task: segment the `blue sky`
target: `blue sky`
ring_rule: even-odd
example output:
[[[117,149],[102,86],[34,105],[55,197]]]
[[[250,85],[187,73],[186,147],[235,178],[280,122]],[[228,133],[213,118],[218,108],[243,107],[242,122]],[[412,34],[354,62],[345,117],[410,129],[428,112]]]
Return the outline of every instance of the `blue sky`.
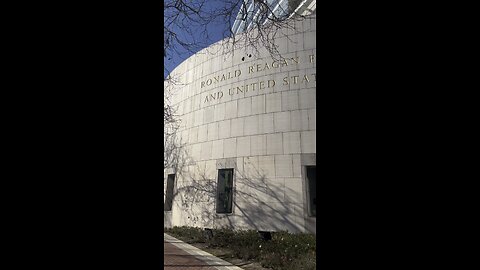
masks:
[[[191,37],[185,29],[175,28],[171,27],[175,32],[178,35],[188,42],[193,42],[197,45],[199,45],[198,48],[194,48],[193,52],[187,51],[180,46],[176,46],[177,51],[170,50],[166,52],[167,57],[164,57],[164,63],[165,67],[164,72],[164,78],[167,74],[167,70],[171,71],[182,62],[193,54],[206,47],[226,37],[225,36],[224,31],[226,26],[231,27],[238,11],[235,11],[231,22],[226,22],[225,18],[221,18],[219,17],[209,23],[206,28],[208,38],[201,32],[203,28],[192,24],[188,24],[188,28],[194,33]],[[218,9],[218,7],[224,6],[226,1],[212,0],[206,0],[206,5],[201,9],[206,11]],[[164,23],[166,23],[165,18],[168,16],[164,16]],[[165,14],[170,11],[164,10]],[[186,1],[190,3],[196,1]]]

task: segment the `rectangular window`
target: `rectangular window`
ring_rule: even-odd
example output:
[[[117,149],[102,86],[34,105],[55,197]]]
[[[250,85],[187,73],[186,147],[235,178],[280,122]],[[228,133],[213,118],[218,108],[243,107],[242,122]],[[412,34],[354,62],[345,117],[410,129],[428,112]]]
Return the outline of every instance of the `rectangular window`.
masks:
[[[218,173],[217,193],[217,197],[216,212],[219,213],[232,213],[233,193],[233,169],[220,169]]]
[[[306,168],[308,199],[308,211],[310,216],[316,217],[316,170],[316,166],[307,166]]]
[[[167,178],[167,184],[166,197],[164,207],[164,211],[171,211],[172,209],[173,196],[174,186],[175,176],[174,174],[170,174]]]

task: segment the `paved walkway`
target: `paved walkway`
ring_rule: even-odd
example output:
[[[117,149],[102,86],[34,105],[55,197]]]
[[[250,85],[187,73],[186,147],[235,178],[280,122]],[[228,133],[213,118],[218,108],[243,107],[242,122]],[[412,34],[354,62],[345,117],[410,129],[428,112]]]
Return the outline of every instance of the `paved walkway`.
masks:
[[[242,270],[242,268],[233,265],[223,260],[208,253],[183,242],[169,235],[164,234],[164,270],[230,270]]]

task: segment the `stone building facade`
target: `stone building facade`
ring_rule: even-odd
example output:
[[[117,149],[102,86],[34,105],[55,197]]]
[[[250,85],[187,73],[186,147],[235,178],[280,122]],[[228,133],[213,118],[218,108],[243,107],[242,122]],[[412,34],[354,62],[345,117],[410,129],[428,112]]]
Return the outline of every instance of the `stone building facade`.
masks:
[[[164,220],[165,227],[178,226],[192,226],[204,228],[219,228],[250,229],[265,231],[315,232],[316,216],[316,101],[317,81],[316,66],[317,62],[316,45],[316,21],[313,17],[293,24],[295,29],[285,29],[279,32],[275,41],[282,58],[276,60],[262,48],[256,56],[240,50],[227,54],[221,53],[222,42],[216,43],[185,60],[171,74],[178,81],[173,85],[166,85],[172,89],[168,102],[174,107],[181,122],[177,134],[180,152],[176,164],[164,170],[165,213]]]

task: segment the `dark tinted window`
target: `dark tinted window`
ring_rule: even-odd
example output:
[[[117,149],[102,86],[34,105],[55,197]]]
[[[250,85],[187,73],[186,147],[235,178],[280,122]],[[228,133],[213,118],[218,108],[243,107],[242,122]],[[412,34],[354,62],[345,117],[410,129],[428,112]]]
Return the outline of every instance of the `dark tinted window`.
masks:
[[[164,211],[170,211],[172,210],[173,194],[174,187],[175,175],[174,174],[170,174],[167,178],[167,183],[166,198],[164,206]]]
[[[217,198],[216,213],[232,213],[233,193],[233,169],[220,169],[218,174],[217,193]]]
[[[316,216],[316,179],[317,181],[316,172],[316,166],[308,166],[307,168],[306,166],[307,176],[308,189],[308,193],[309,207],[308,205],[309,211],[309,215],[312,216]]]

